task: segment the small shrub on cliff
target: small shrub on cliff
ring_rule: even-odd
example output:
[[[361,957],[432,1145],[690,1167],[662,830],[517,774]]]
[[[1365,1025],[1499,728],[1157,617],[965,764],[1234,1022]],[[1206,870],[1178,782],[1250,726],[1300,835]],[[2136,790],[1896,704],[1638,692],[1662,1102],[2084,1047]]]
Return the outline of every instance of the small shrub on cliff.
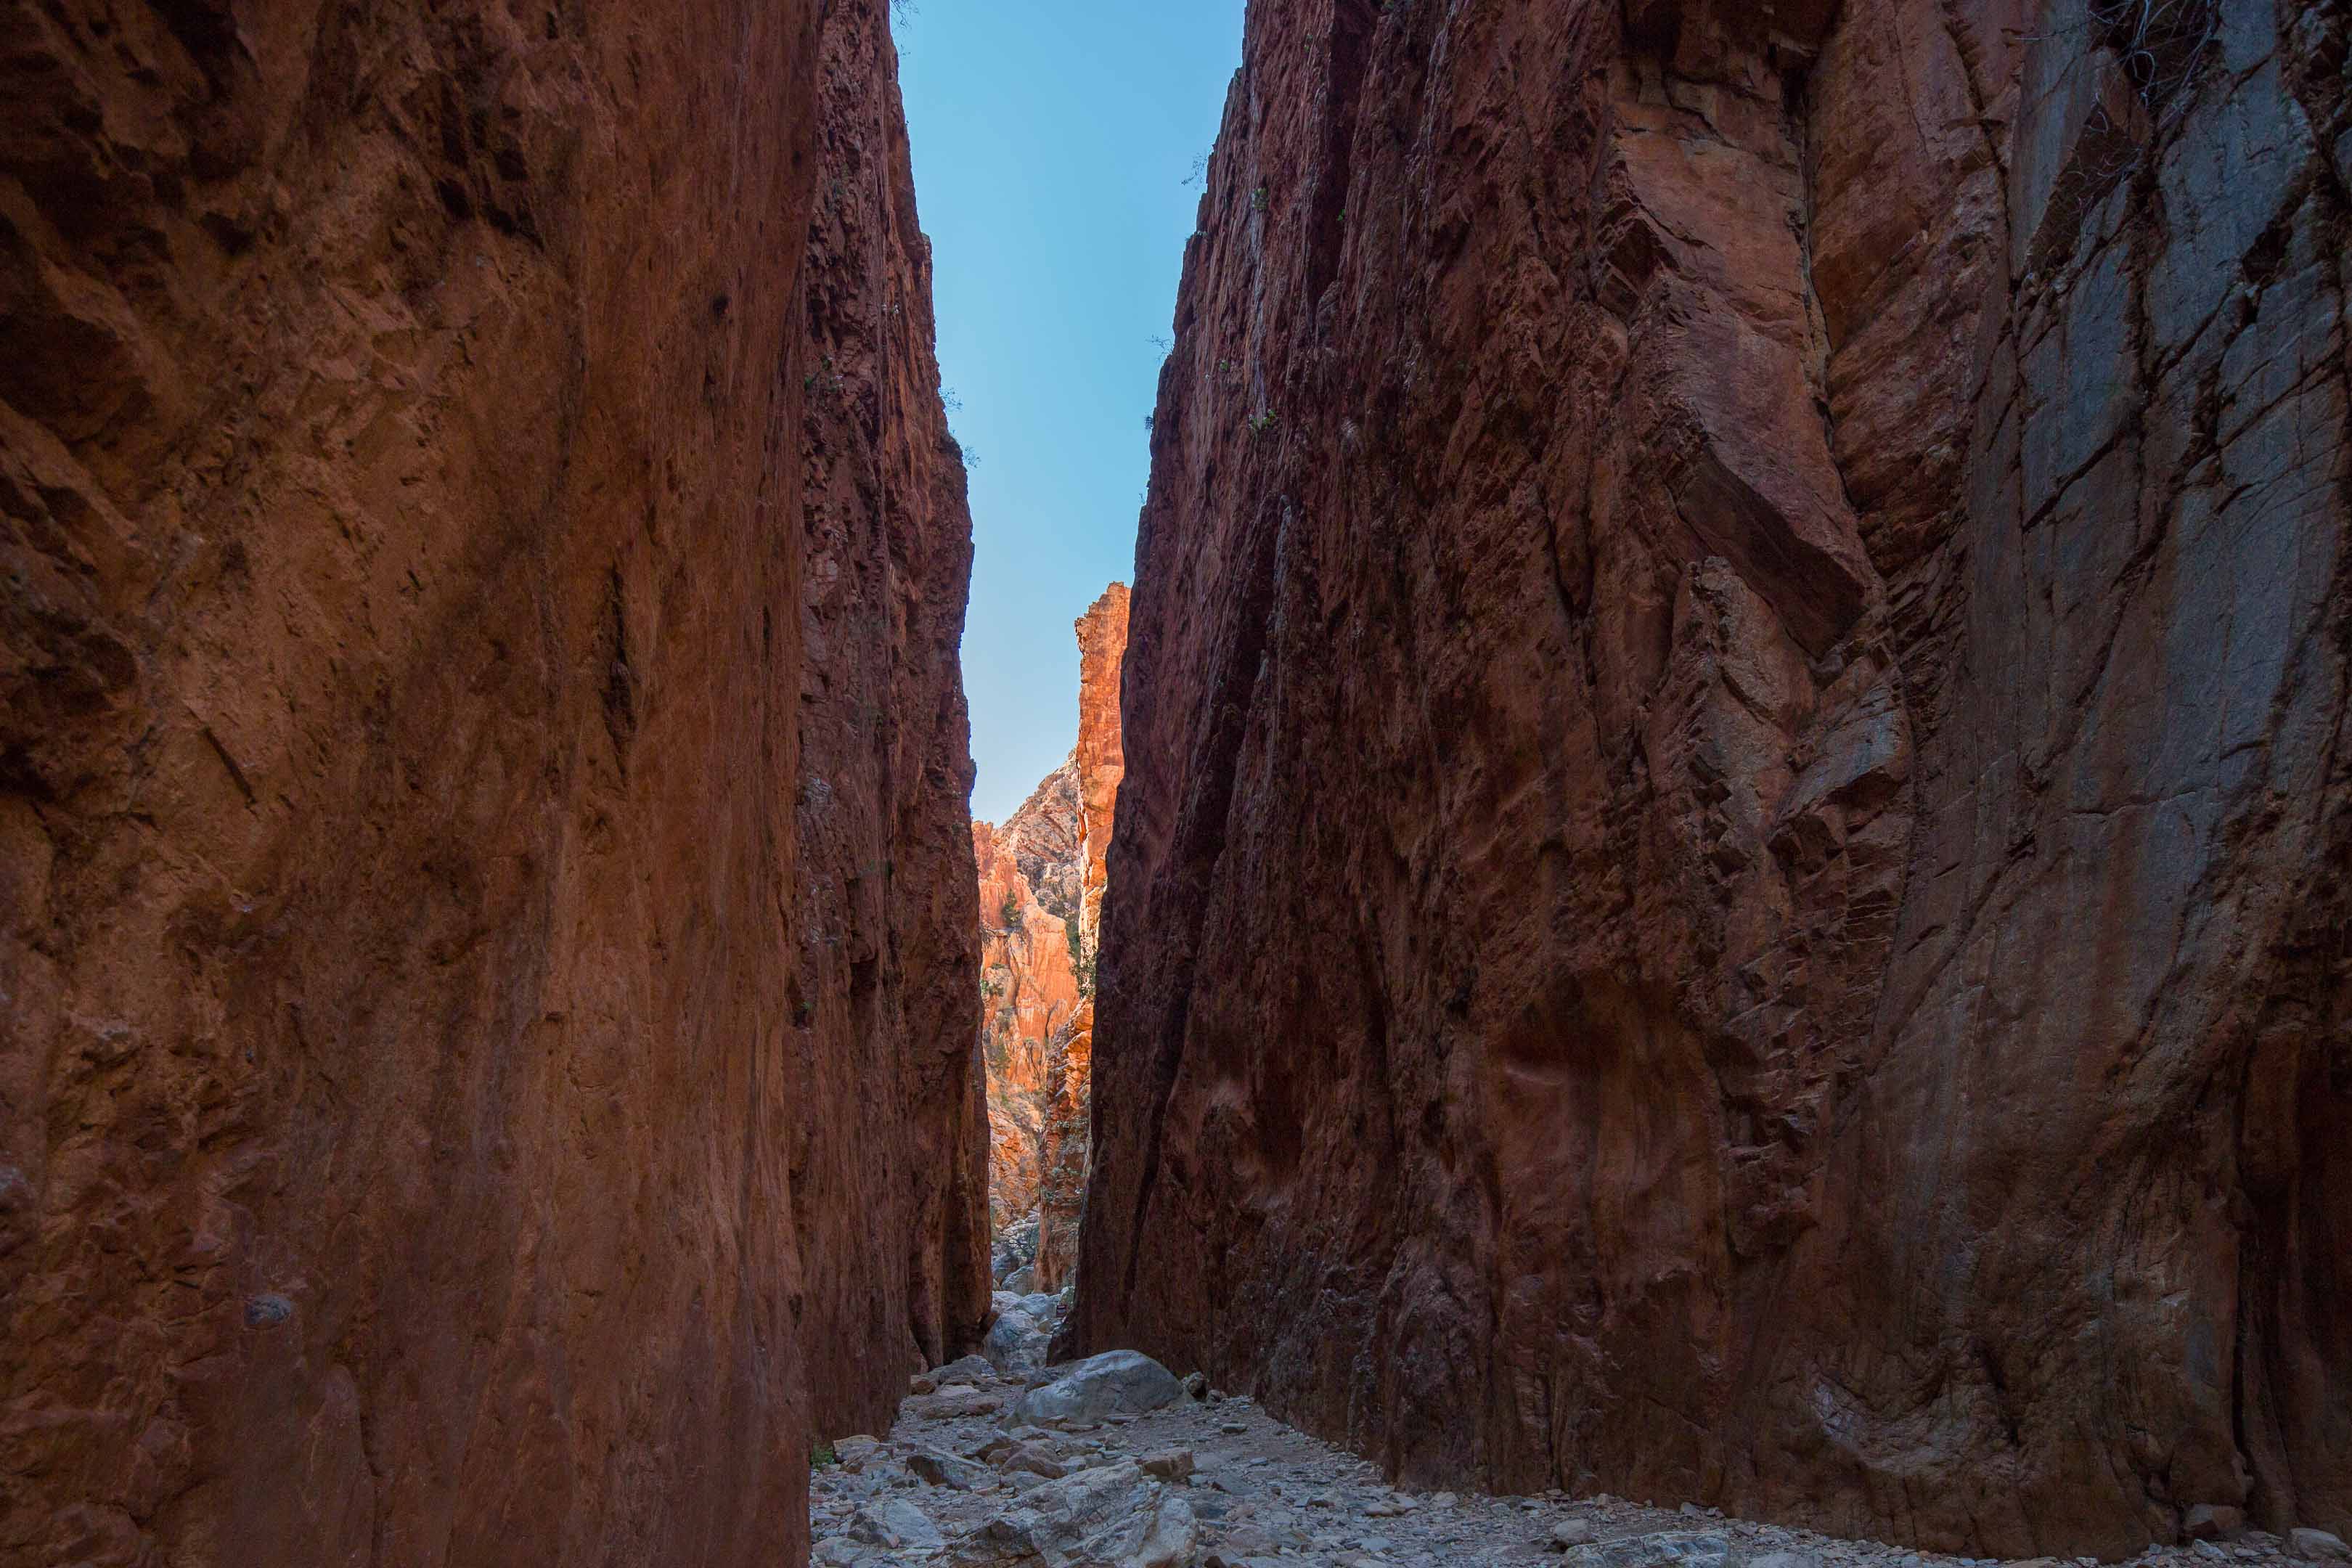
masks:
[[[1270,410],[1262,410],[1257,414],[1251,416],[1246,423],[1252,437],[1263,437],[1276,428],[1278,423],[1277,416]]]
[[[1083,998],[1090,999],[1095,995],[1097,965],[1097,955],[1087,948],[1080,924],[1075,917],[1065,917],[1066,941],[1079,994]]]

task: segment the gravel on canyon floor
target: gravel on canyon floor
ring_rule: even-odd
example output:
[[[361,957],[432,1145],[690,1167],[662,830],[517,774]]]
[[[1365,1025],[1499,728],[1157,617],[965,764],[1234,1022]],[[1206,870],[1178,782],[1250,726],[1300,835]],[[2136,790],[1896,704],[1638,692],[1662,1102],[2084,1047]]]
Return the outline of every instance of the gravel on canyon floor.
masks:
[[[1042,1368],[1044,1331],[992,1336],[989,1352],[916,1378],[887,1436],[846,1437],[821,1451],[812,1487],[814,1563],[840,1568],[931,1563],[964,1568],[1377,1568],[1553,1562],[1578,1568],[1984,1568],[1990,1561],[1945,1556],[1738,1520],[1687,1503],[1669,1509],[1615,1500],[1404,1492],[1385,1485],[1372,1466],[1283,1424],[1246,1397],[1228,1396],[1129,1352]],[[2231,1538],[2149,1550],[2132,1561],[2145,1568],[2341,1563],[2343,1547],[2333,1536],[2298,1531],[2293,1540],[2234,1529],[2227,1518],[2212,1522]],[[1051,1324],[1060,1300],[998,1297],[1008,1320]],[[2041,1559],[2034,1568],[2072,1568],[2067,1560]]]

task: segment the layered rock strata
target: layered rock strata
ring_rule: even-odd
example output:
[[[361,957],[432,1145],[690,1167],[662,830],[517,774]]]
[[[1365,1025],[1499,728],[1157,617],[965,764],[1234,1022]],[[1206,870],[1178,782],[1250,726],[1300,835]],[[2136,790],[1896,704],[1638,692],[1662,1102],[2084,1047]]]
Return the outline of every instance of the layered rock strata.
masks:
[[[1003,828],[973,823],[973,841],[980,869],[982,931],[982,1034],[989,1077],[992,1211],[1000,1230],[1034,1212],[1038,1223],[1035,1247],[1023,1261],[1027,1284],[1044,1292],[1061,1289],[1073,1267],[1087,1171],[1095,964],[1108,854],[1122,767],[1118,691],[1127,628],[1128,588],[1114,583],[1075,624],[1081,658],[1078,737],[1070,757],[1042,783]]]
[[[969,548],[960,468],[936,397],[927,282],[879,0],[712,5],[659,17],[614,7],[61,3],[0,18],[0,1563],[281,1563],[502,1564],[798,1561],[811,1432],[884,1422],[909,1369],[964,1349],[987,1312],[966,742],[956,661]]]
[[[1502,0],[1252,9],[1162,373],[1124,694],[1127,755],[1104,918],[1094,1144],[1073,1349],[1131,1345],[1241,1387],[1409,1479],[1685,1498],[1850,1533],[1986,1554],[2123,1553],[2232,1507],[2273,1528],[2352,1524],[2352,753],[2347,753],[2347,18],[2341,5],[1995,0]]]

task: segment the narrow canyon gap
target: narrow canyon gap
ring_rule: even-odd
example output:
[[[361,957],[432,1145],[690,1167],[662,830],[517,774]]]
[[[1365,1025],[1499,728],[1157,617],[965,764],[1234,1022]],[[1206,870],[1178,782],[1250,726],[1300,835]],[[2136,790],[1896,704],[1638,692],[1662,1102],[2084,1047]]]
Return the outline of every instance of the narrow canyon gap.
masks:
[[[1017,1296],[1062,1290],[1071,1280],[1088,1168],[1094,1003],[1107,860],[1123,764],[1118,702],[1130,595],[1125,584],[1112,584],[1074,624],[1080,654],[1077,737],[1071,752],[1003,826],[972,823],[982,916],[981,1033],[989,1098],[991,1213],[996,1230],[995,1284]]]
[[[2174,1538],[2193,1505],[2242,1505],[2263,1524],[2352,1525],[2352,755],[2347,752],[2347,9],[2255,0],[2157,7],[2068,0],[1402,0],[1252,5],[1160,382],[1134,593],[1097,1005],[1094,1142],[1072,1349],[1131,1346],[1244,1391],[1415,1482],[1676,1497],[1874,1538],[2003,1556],[2125,1552]]]
[[[971,558],[962,472],[937,397],[929,294],[882,0],[633,6],[12,0],[0,9],[0,1563],[709,1564],[801,1560],[811,1437],[887,1424],[909,1371],[969,1349],[989,1311],[983,1104],[971,1017],[977,976],[967,726],[956,659]]]

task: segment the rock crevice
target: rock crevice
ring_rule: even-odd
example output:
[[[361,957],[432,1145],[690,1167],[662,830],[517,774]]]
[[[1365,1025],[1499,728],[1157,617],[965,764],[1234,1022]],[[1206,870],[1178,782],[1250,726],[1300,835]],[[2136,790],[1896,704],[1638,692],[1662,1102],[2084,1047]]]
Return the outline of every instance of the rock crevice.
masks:
[[[976,821],[971,830],[980,868],[982,916],[982,1041],[987,1065],[992,1130],[991,1209],[998,1233],[998,1283],[1020,1293],[1058,1291],[1070,1280],[1088,1167],[1093,1014],[1100,913],[1123,763],[1119,722],[1119,675],[1127,637],[1128,589],[1114,583],[1076,623],[1080,665],[1078,737],[1069,757],[1001,828]]]

